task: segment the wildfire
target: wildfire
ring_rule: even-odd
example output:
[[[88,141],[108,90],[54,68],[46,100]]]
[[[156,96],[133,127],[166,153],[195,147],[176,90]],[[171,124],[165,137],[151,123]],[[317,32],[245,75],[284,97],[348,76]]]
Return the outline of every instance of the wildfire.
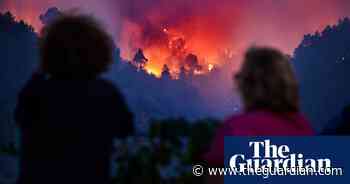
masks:
[[[343,10],[345,6],[343,0],[329,0],[322,3],[315,3],[316,0],[304,1],[295,1],[289,0],[284,3],[276,3],[271,0],[263,3],[259,1],[229,0],[176,0],[172,1],[166,0],[110,0],[101,2],[101,0],[92,0],[86,1],[78,0],[0,0],[0,12],[10,11],[15,16],[16,20],[23,20],[34,27],[35,31],[39,31],[42,26],[39,16],[46,10],[52,7],[57,7],[61,10],[67,11],[77,8],[85,13],[94,15],[106,25],[121,51],[122,58],[131,61],[138,49],[142,49],[148,61],[143,68],[149,73],[160,76],[164,65],[168,66],[172,75],[179,73],[181,66],[191,71],[194,66],[193,73],[199,74],[209,72],[216,68],[221,67],[224,61],[240,54],[242,50],[253,43],[280,47],[291,54],[304,34],[314,32],[329,24],[336,23],[339,17],[348,16],[348,12]],[[197,56],[198,63],[188,63],[187,56]],[[256,29],[269,25],[264,31],[256,31]],[[309,11],[310,7],[315,8],[313,12]],[[287,11],[276,11],[282,8]],[[322,13],[327,9],[328,14]]]
[[[214,69],[214,65],[212,64],[208,64],[208,71],[212,71]]]
[[[144,55],[148,60],[145,66],[145,71],[150,74],[160,77],[162,72],[162,69],[166,64],[169,68],[171,73],[175,78],[180,72],[180,68],[183,67],[188,71],[196,75],[204,74],[213,70],[215,66],[219,66],[222,64],[222,60],[232,57],[232,52],[229,52],[230,49],[226,48],[227,42],[222,43],[222,48],[217,47],[220,44],[215,44],[215,38],[212,34],[211,30],[204,30],[193,34],[186,26],[182,27],[163,27],[161,26],[157,29],[152,29],[152,32],[147,35],[142,35],[145,30],[145,28],[138,25],[127,22],[123,27],[125,30],[123,39],[129,38],[126,42],[126,39],[118,44],[121,48],[123,58],[132,59],[137,49],[142,49]]]
[[[235,28],[239,24],[240,18],[240,10],[229,1],[220,3],[221,6],[211,6],[217,1],[185,1],[170,3],[170,1],[160,1],[149,8],[149,5],[141,1],[135,4],[130,4],[125,1],[129,8],[134,8],[136,13],[131,14],[125,8],[123,11],[120,34],[117,44],[121,49],[121,56],[126,59],[132,60],[137,50],[142,49],[144,55],[148,60],[144,67],[146,71],[160,77],[165,64],[169,69],[171,74],[174,78],[181,73],[181,68],[192,74],[204,74],[210,72],[215,68],[219,68],[230,58],[232,58],[232,50],[238,49],[238,41],[234,42],[235,38]],[[179,7],[179,9],[174,8],[174,6]],[[182,13],[177,12],[181,9]]]
[[[214,0],[176,1],[157,0],[157,3],[149,3],[146,1],[137,1],[121,0],[110,3],[117,6],[109,6],[118,14],[110,13],[106,14],[98,9],[94,10],[97,16],[101,16],[112,29],[110,29],[115,41],[121,52],[121,57],[126,60],[133,61],[135,55],[140,48],[147,62],[141,64],[145,71],[158,77],[160,76],[165,65],[168,67],[171,74],[174,78],[181,72],[181,67],[191,74],[204,74],[213,70],[214,66],[219,68],[228,57],[227,50],[235,50],[238,44],[233,42],[235,33],[233,27],[238,27],[240,19],[240,11],[236,4],[229,1],[220,2],[220,6],[212,6],[219,4]],[[47,9],[51,6],[58,6],[56,2],[48,3],[44,1],[38,1],[38,3],[30,3],[24,0],[17,4],[13,1],[5,0],[6,3],[4,7],[14,13],[18,18],[26,20],[29,24],[33,25],[37,32],[42,26],[39,15],[45,13],[41,11]]]
[[[161,71],[156,69],[157,68],[147,67],[146,66],[145,70],[148,74],[157,76],[158,77],[162,76],[161,75]]]

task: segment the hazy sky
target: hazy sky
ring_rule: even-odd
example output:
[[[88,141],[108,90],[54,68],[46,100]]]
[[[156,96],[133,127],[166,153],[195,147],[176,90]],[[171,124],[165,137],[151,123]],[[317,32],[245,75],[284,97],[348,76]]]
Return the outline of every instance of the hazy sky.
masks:
[[[38,16],[48,8],[54,6],[64,10],[78,8],[83,11],[94,15],[104,22],[104,23],[116,40],[120,40],[123,30],[123,23],[127,21],[135,24],[144,26],[151,22],[158,21],[173,26],[177,26],[191,30],[191,36],[197,39],[207,39],[209,43],[216,47],[223,45],[232,44],[233,48],[250,45],[254,43],[259,44],[278,46],[288,52],[291,53],[300,41],[305,33],[311,33],[322,28],[328,24],[335,24],[339,18],[350,15],[350,1],[346,0],[190,0],[90,0],[0,0],[0,11],[11,10],[17,16],[26,20],[32,24],[37,28],[41,26]],[[213,42],[222,42],[226,43],[219,44]]]

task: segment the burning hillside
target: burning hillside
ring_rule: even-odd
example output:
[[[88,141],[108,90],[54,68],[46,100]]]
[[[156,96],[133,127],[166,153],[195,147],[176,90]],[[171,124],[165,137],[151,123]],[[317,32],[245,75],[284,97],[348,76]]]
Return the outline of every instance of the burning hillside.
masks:
[[[122,58],[132,59],[138,49],[142,49],[144,54],[148,61],[145,67],[147,71],[159,76],[163,67],[165,64],[169,67],[172,74],[176,76],[182,68],[189,72],[196,74],[205,73],[213,69],[213,67],[221,65],[222,60],[226,60],[232,56],[234,34],[235,26],[238,25],[239,17],[239,11],[233,6],[209,6],[214,5],[214,1],[180,1],[177,3],[170,3],[167,1],[161,1],[157,4],[152,6],[138,1],[121,1],[119,7],[127,7],[121,10],[121,18],[122,22],[120,32],[120,39],[117,44],[121,47]]]
[[[103,22],[107,29],[113,36],[116,43],[121,49],[121,54],[124,59],[131,61],[135,58],[135,54],[140,50],[144,58],[143,65],[148,72],[159,76],[165,63],[174,77],[178,74],[181,68],[194,73],[205,73],[221,65],[231,57],[233,53],[242,53],[241,51],[252,44],[268,45],[278,47],[291,54],[305,33],[321,30],[326,25],[336,23],[339,18],[350,15],[348,11],[350,4],[348,0],[325,0],[320,3],[316,0],[289,0],[283,1],[267,0],[263,1],[259,0],[171,0],[51,0],[5,0],[0,2],[0,11],[11,11],[18,19],[22,19],[34,26],[36,31],[43,27],[38,17],[50,7],[56,7],[61,10],[67,10],[77,8],[84,13],[92,14]]]
[[[235,28],[238,24],[240,14],[238,1],[235,2],[224,0],[219,4],[213,0],[196,0],[192,1],[182,0],[171,2],[164,0],[146,0],[142,1],[132,0],[106,0],[113,11],[110,16],[113,16],[113,20],[118,24],[112,23],[113,26],[118,27],[109,30],[114,37],[117,44],[121,51],[121,57],[132,62],[137,51],[141,50],[147,60],[143,65],[146,71],[160,77],[164,65],[168,66],[173,76],[177,76],[181,69],[185,69],[189,73],[198,74],[205,73],[222,64],[222,60],[226,60],[232,56],[234,33]],[[40,29],[41,25],[33,19],[46,11],[48,7],[43,11],[39,12],[37,11],[42,8],[38,2],[27,3],[21,0],[15,1],[5,1],[5,6],[17,16],[24,19],[34,26],[36,30]],[[62,2],[52,2],[57,4],[62,4]],[[24,11],[24,4],[28,9]],[[107,22],[111,24],[112,20]]]
[[[147,60],[145,63],[145,68],[148,72],[160,76],[163,65],[167,65],[171,69],[171,73],[175,75],[183,68],[187,71],[196,74],[204,73],[212,70],[215,66],[220,65],[220,60],[225,59],[219,57],[231,57],[230,48],[227,43],[222,43],[222,48],[215,48],[215,39],[211,40],[205,38],[206,34],[209,38],[214,33],[208,32],[207,33],[203,32],[202,35],[192,35],[191,33],[178,31],[176,28],[158,27],[158,29],[153,29],[154,33],[148,33],[142,36],[132,36],[135,35],[142,35],[144,31],[141,26],[140,29],[133,30],[133,26],[126,24],[122,33],[128,35],[121,38],[123,38],[119,45],[122,51],[122,57],[135,60],[134,54],[137,53],[137,50],[142,51]]]

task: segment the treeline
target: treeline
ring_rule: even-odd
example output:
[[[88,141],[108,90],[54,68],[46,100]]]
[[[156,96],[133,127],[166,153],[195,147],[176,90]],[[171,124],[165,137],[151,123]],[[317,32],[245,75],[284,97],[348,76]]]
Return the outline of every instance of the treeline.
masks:
[[[13,121],[13,110],[16,102],[16,98],[19,91],[31,74],[32,69],[35,67],[38,59],[37,36],[32,27],[24,22],[16,20],[14,16],[9,12],[5,13],[0,13],[0,90],[1,88],[0,97],[0,145],[3,143],[7,143],[14,138],[14,129],[15,125]]]
[[[321,129],[332,119],[338,116],[340,116],[345,106],[350,105],[350,87],[349,83],[350,73],[350,18],[345,18],[338,21],[338,24],[331,26],[327,26],[323,31],[305,35],[300,45],[295,50],[292,61],[296,68],[297,76],[299,79],[301,88],[302,106],[303,110],[313,122],[316,128]],[[337,126],[341,121],[336,122],[332,121],[332,126]]]
[[[220,125],[219,121],[208,119],[199,120],[195,122],[189,122],[184,119],[166,119],[164,120],[152,120],[151,127],[148,132],[147,136],[137,137],[131,137],[126,140],[116,142],[116,150],[120,151],[114,154],[114,158],[116,165],[113,173],[114,183],[143,183],[147,184],[156,183],[166,183],[170,184],[183,183],[203,183],[204,178],[198,177],[193,177],[192,170],[193,163],[201,163],[201,157],[208,149],[208,144],[213,138],[216,128]],[[135,177],[135,173],[138,173],[138,177]]]

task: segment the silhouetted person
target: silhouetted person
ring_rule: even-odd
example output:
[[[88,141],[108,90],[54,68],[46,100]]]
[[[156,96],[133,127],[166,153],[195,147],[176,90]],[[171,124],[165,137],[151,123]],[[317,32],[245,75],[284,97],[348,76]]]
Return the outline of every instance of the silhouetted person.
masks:
[[[243,102],[244,109],[242,114],[233,116],[227,119],[217,133],[210,150],[205,156],[205,159],[212,165],[224,166],[224,136],[303,136],[314,135],[314,132],[305,117],[300,113],[299,106],[298,84],[288,58],[284,54],[277,50],[269,48],[250,48],[247,52],[243,63],[240,70],[235,76],[235,81]]]
[[[112,146],[112,141],[114,137],[124,138],[133,132],[132,116],[117,88],[107,81],[99,78],[100,74],[107,70],[112,61],[112,40],[96,21],[89,17],[77,15],[62,16],[43,29],[40,42],[42,72],[35,73],[32,78],[26,85],[19,95],[15,116],[21,131],[21,154],[19,183],[47,184],[58,183],[96,183],[100,184],[109,183],[110,177],[110,157]]]

